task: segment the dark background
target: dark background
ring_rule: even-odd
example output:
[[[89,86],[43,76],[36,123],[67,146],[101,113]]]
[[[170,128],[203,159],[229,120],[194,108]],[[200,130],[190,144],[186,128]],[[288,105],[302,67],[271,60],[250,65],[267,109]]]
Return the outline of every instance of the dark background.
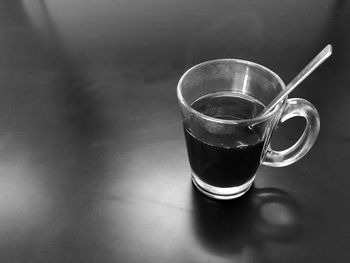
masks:
[[[301,0],[297,1],[261,0],[214,1],[208,0],[176,1],[164,0],[0,0],[0,262],[289,262],[350,262],[350,220],[349,192],[350,96],[350,0]],[[250,60],[264,65],[277,72],[287,84],[327,43],[333,44],[334,54],[292,93],[291,97],[302,97],[312,102],[320,112],[321,128],[318,140],[307,156],[293,165],[282,168],[261,167],[254,186],[244,197],[231,202],[218,202],[204,197],[192,186],[181,121],[175,91],[178,79],[187,68],[205,60],[221,58],[236,58]],[[296,117],[278,130],[273,143],[278,150],[292,144],[302,132],[304,121]]]

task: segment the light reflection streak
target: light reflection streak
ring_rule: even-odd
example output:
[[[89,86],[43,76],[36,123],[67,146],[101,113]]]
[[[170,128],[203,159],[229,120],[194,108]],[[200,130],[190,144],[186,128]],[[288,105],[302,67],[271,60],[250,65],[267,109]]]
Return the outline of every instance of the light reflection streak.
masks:
[[[248,81],[249,71],[249,67],[247,67],[245,73],[243,84],[242,91],[243,94],[246,94],[247,85]]]

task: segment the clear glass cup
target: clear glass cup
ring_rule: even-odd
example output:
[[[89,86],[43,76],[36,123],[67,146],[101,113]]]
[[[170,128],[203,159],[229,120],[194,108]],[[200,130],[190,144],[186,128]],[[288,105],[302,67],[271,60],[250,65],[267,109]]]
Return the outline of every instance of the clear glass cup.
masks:
[[[269,113],[262,117],[258,115],[265,106],[286,86],[279,76],[264,66],[248,61],[232,59],[221,59],[205,62],[197,65],[186,71],[179,81],[177,88],[177,95],[181,111],[189,159],[191,167],[193,184],[204,194],[215,199],[232,199],[243,195],[251,186],[254,180],[257,169],[261,164],[276,167],[286,166],[295,162],[301,158],[310,150],[318,135],[320,126],[319,116],[317,110],[310,102],[299,98],[285,99],[278,104]],[[288,149],[281,151],[276,151],[270,148],[271,137],[278,126],[285,121],[295,116],[300,116],[306,119],[306,126],[304,132],[296,143]]]

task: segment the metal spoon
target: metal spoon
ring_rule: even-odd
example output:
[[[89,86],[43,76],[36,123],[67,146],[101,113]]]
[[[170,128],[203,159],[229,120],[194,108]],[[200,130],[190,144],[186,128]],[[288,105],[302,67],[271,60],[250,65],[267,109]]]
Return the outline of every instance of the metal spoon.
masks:
[[[262,116],[266,114],[271,110],[283,99],[292,91],[307,77],[319,66],[332,54],[332,46],[329,43],[304,69],[288,84],[286,88],[281,91],[267,106],[258,116]]]

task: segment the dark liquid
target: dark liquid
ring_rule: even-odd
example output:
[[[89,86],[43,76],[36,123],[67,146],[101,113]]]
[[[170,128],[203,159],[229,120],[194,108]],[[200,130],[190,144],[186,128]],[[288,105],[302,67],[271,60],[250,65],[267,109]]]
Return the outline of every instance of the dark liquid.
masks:
[[[213,186],[222,187],[230,187],[239,186],[250,180],[254,175],[260,163],[260,159],[264,143],[254,130],[247,127],[244,131],[240,131],[239,137],[241,142],[250,142],[239,145],[231,143],[231,146],[225,146],[225,139],[223,139],[223,145],[211,145],[203,141],[196,138],[189,130],[185,128],[185,134],[190,164],[193,171],[201,180]],[[219,95],[215,94],[214,95],[206,96],[199,99],[192,104],[192,108],[206,115],[217,118],[228,119],[247,119],[255,117],[263,108],[261,104],[253,99],[238,97],[231,94],[223,94]]]

